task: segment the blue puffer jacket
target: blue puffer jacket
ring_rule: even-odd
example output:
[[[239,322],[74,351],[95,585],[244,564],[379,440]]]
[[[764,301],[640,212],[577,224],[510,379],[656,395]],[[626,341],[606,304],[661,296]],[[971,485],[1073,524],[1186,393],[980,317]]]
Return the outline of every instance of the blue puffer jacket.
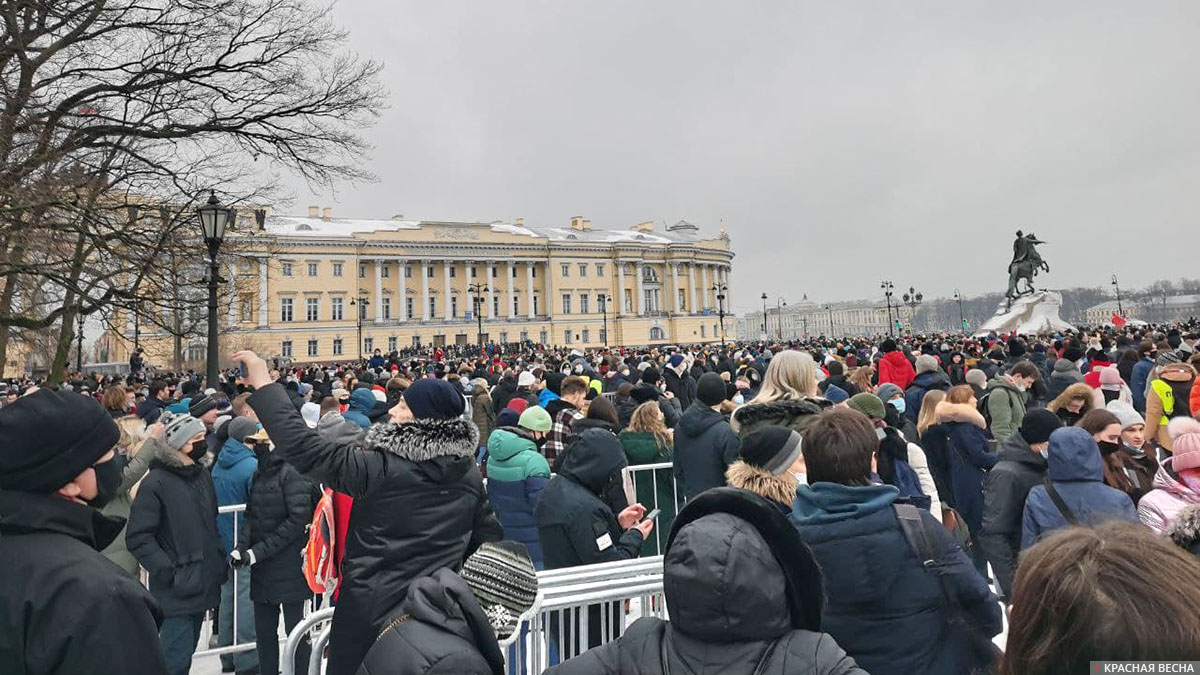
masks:
[[[905,414],[912,422],[916,423],[926,394],[932,390],[948,391],[952,385],[947,374],[942,369],[930,372],[925,372],[916,376],[904,393],[905,401]]]
[[[351,393],[347,411],[342,414],[343,418],[365,429],[369,429],[371,425],[369,417],[373,412],[377,401],[371,390],[364,388],[357,388]]]
[[[525,430],[516,428],[497,428],[488,438],[487,489],[492,507],[502,525],[505,538],[515,540],[525,545],[537,569],[544,570],[544,561],[538,534],[534,510],[550,478],[549,465]]]
[[[924,567],[906,540],[893,507],[899,491],[888,485],[855,487],[821,482],[799,487],[790,519],[821,565],[824,575],[826,595],[822,626],[863,669],[874,675],[959,675],[967,671],[968,639],[951,628],[941,607],[939,582]],[[921,511],[925,526],[936,538],[950,563],[940,570],[965,612],[971,615],[992,636],[1002,629],[999,603],[949,534],[929,513]]]
[[[218,507],[248,503],[251,485],[258,463],[254,453],[246,445],[231,438],[224,443],[212,472],[212,476]],[[235,514],[226,513],[217,515],[217,528],[227,555],[233,550]],[[236,518],[238,534],[237,542],[240,547],[249,547],[246,535],[246,518],[244,513],[239,513]]]
[[[1104,484],[1103,461],[1097,444],[1085,430],[1077,427],[1067,427],[1055,430],[1050,436],[1047,473],[1056,491],[1081,525],[1093,525],[1112,520],[1139,522],[1132,500],[1126,493]],[[1037,485],[1030,490],[1024,506],[1021,549],[1028,548],[1045,534],[1069,524],[1066,518],[1055,505],[1044,485]]]

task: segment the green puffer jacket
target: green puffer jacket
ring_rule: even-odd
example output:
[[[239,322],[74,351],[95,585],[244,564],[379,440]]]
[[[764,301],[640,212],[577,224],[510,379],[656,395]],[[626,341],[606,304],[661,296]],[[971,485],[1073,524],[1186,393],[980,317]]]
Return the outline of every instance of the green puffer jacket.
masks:
[[[530,433],[520,428],[500,427],[493,431],[488,441],[487,488],[490,502],[503,527],[505,538],[519,541],[527,547],[537,569],[543,569],[543,560],[534,511],[549,480],[551,473],[547,460],[539,453]]]
[[[652,533],[642,544],[642,556],[660,555],[664,552],[666,540],[676,514],[684,499],[683,490],[676,488],[672,468],[636,472],[634,482],[635,500],[650,511],[657,507],[661,512]],[[646,432],[622,431],[619,436],[626,457],[630,466],[674,462],[673,447],[669,445],[661,449],[653,434]]]
[[[501,427],[494,430],[488,440],[488,454],[487,467],[489,480],[495,480],[505,482],[517,482],[533,476],[550,477],[549,465],[545,458],[539,453],[536,444],[524,429],[510,427]]]

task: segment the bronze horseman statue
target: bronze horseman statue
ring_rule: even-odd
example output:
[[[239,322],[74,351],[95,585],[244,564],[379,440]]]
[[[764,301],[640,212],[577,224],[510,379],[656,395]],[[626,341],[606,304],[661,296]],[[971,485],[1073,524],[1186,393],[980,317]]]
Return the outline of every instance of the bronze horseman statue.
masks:
[[[1036,249],[1036,245],[1046,243],[1037,239],[1036,235],[1032,233],[1024,235],[1019,229],[1016,233],[1017,237],[1014,243],[1014,253],[1012,261],[1009,266],[1009,280],[1006,295],[1009,309],[1015,299],[1035,292],[1033,281],[1039,270],[1049,272],[1048,264],[1044,261]],[[1023,289],[1019,287],[1022,280],[1026,283]]]

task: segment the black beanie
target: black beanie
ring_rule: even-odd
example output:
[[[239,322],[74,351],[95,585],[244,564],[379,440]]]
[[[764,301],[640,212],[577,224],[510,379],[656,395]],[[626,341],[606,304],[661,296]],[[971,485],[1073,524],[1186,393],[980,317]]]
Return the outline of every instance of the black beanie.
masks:
[[[659,381],[661,377],[660,373],[657,368],[651,366],[643,369],[641,376],[641,381],[651,385],[656,385]]]
[[[1064,350],[1061,355],[1062,358],[1072,362],[1080,361],[1084,355],[1081,349],[1075,345],[1071,345]]]
[[[72,480],[116,445],[120,437],[118,426],[100,404],[90,397],[71,392],[41,389],[0,409],[0,489],[45,494],[52,493]]]
[[[896,341],[890,338],[886,338],[880,345],[880,351],[884,353],[892,352],[897,350],[897,346]]]
[[[727,392],[724,380],[717,373],[705,373],[699,379],[697,385],[697,399],[706,406],[715,406],[725,401]]]
[[[750,434],[742,441],[739,454],[746,463],[764,470],[774,475],[781,475],[794,463],[801,453],[801,436],[793,430],[783,426],[767,425]]]
[[[1064,425],[1057,415],[1043,408],[1035,408],[1026,413],[1019,427],[1018,431],[1023,439],[1031,445],[1048,441],[1052,432]]]
[[[199,418],[205,414],[217,408],[217,402],[211,397],[203,394],[200,398],[194,399],[190,402],[187,413],[194,417]]]
[[[414,415],[418,419],[448,420],[461,416],[465,409],[465,399],[454,386],[444,380],[424,378],[415,382],[404,391],[403,398]]]
[[[1015,357],[1025,356],[1026,352],[1025,346],[1018,338],[1010,338],[1007,343],[1008,352],[1010,356]]]

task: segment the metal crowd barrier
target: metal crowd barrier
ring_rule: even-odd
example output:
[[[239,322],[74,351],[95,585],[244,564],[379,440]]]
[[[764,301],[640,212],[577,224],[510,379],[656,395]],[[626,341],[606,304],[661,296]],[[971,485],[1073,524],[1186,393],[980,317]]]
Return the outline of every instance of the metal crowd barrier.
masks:
[[[240,582],[241,569],[233,568],[234,590],[232,594],[233,610],[232,641],[230,645],[221,647],[208,647],[213,635],[213,625],[218,619],[216,610],[210,611],[203,623],[199,643],[202,647],[194,653],[194,657],[226,654],[252,650],[256,649],[256,641],[238,643],[238,613],[239,603],[237,589]],[[238,546],[238,541],[240,520],[244,517],[246,507],[245,503],[218,507],[218,514],[233,514],[233,545],[236,550]]]
[[[683,506],[686,500],[674,475],[672,462],[657,463],[628,466],[622,469],[622,480],[628,503],[641,503],[649,511],[660,509],[664,512],[659,516],[649,541],[654,556],[664,554],[667,540],[674,517]],[[660,504],[659,484],[671,486],[671,494],[674,504]],[[649,477],[649,489],[638,489],[638,477]]]

